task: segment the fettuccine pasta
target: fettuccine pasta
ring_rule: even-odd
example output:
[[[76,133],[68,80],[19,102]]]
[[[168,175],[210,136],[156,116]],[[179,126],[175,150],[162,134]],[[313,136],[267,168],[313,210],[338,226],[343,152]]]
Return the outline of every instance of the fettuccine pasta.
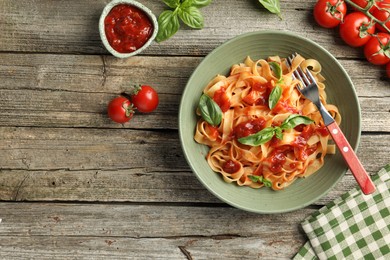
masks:
[[[218,75],[203,89],[203,94],[212,100],[219,108],[223,118],[215,125],[205,119],[199,107],[196,112],[200,117],[197,123],[194,138],[198,143],[206,145],[210,148],[206,158],[212,170],[222,175],[224,181],[242,186],[257,188],[267,186],[275,190],[281,190],[294,182],[297,178],[306,177],[317,171],[324,163],[325,154],[335,154],[335,146],[330,141],[330,137],[320,114],[314,104],[303,96],[296,88],[300,81],[293,78],[292,73],[300,65],[302,69],[309,68],[317,81],[322,102],[339,125],[341,120],[337,107],[331,104],[327,104],[324,79],[321,75],[321,64],[315,59],[305,59],[298,54],[293,60],[291,67],[287,65],[286,59],[276,56],[255,61],[248,57],[241,63],[232,66],[228,76]],[[302,121],[306,123],[297,124]]]

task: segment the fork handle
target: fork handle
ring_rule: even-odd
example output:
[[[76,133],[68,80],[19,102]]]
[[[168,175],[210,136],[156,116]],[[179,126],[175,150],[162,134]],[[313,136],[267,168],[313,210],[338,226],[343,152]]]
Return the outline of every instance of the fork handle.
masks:
[[[375,186],[370,177],[359,160],[354,151],[347,140],[339,127],[335,121],[327,126],[329,132],[347,164],[348,164],[349,168],[354,176],[356,180],[361,188],[362,192],[367,195],[372,193],[376,190]]]

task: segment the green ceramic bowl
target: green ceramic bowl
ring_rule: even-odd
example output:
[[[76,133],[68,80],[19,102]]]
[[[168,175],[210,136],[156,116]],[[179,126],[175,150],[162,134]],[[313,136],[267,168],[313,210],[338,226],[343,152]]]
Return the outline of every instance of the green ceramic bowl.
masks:
[[[360,137],[360,108],[353,84],[346,72],[336,59],[326,50],[314,42],[298,35],[283,31],[259,31],[238,36],[221,45],[209,54],[194,71],[187,84],[182,96],[179,113],[179,129],[181,145],[188,163],[199,180],[210,192],[223,201],[233,206],[247,211],[259,213],[277,213],[293,211],[304,207],[313,203],[329,192],[340,180],[348,169],[340,153],[326,156],[324,165],[320,170],[310,177],[298,180],[282,191],[274,191],[268,188],[254,189],[247,187],[240,187],[235,184],[229,184],[224,182],[220,174],[212,171],[205,159],[208,150],[207,146],[196,143],[193,138],[197,119],[195,112],[202,91],[209,81],[218,74],[227,75],[232,65],[243,61],[248,54],[254,59],[265,58],[276,55],[287,58],[292,52],[297,52],[307,58],[314,58],[322,64],[322,73],[326,80],[328,102],[334,104],[339,108],[342,118],[341,128],[351,145],[356,150]]]

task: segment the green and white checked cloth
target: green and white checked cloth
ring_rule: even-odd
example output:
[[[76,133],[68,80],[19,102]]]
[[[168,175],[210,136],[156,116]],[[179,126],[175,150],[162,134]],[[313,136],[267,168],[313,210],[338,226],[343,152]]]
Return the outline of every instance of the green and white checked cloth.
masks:
[[[302,226],[309,239],[294,258],[294,260],[307,259],[371,259],[375,260],[382,259],[390,259],[390,163],[372,177],[377,189],[374,194],[365,195],[357,188],[353,189],[322,208],[304,221]]]

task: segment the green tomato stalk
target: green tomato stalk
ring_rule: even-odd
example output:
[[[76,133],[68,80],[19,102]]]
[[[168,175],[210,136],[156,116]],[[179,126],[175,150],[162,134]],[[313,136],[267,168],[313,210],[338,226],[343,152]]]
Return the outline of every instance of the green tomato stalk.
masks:
[[[367,5],[363,8],[358,5],[351,0],[343,0],[358,10],[363,13],[371,19],[371,21],[374,21],[379,24],[384,28],[385,28],[388,33],[390,33],[390,27],[389,29],[386,25],[386,23],[388,19],[385,21],[378,20],[375,16],[370,13],[369,10],[374,6],[375,6],[380,9],[385,10],[382,8],[378,7],[378,6],[375,0],[367,0]],[[386,9],[386,11],[390,12],[390,9]]]

